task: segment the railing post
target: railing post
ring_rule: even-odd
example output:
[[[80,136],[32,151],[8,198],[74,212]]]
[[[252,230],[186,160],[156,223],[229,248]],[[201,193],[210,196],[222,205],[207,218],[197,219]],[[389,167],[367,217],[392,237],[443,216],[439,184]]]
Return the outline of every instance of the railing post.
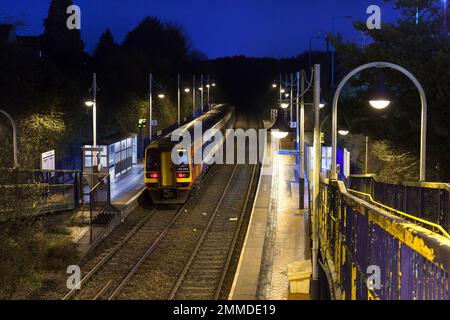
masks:
[[[76,171],[75,173],[74,171],[74,183],[73,187],[74,193],[74,202],[76,207],[78,207],[80,203],[80,196],[81,192],[80,181],[81,181],[80,176],[80,172]]]
[[[107,203],[108,205],[111,204],[111,196],[110,191],[111,193],[110,189],[111,191],[110,186],[110,175],[108,175],[107,178]]]
[[[92,226],[93,220],[93,210],[95,198],[94,197],[94,192],[91,191],[90,194],[90,224],[89,222],[90,228],[90,244],[92,244],[93,234]]]

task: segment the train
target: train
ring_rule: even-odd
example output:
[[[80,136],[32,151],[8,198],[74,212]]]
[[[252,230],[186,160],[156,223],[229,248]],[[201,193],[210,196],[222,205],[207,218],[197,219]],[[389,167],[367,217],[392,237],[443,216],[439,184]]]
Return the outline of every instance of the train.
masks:
[[[234,106],[227,104],[222,104],[216,106],[202,115],[180,127],[181,132],[189,133],[192,138],[189,146],[190,152],[184,149],[176,151],[179,153],[177,164],[172,161],[172,150],[179,145],[179,141],[172,141],[172,132],[154,141],[145,149],[144,183],[153,203],[158,204],[182,204],[186,202],[192,189],[200,182],[206,171],[209,166],[206,161],[212,154],[202,154],[201,161],[194,162],[192,158],[194,154],[194,143],[197,147],[201,144],[202,153],[212,140],[203,141],[203,138],[194,137],[194,127],[199,120],[202,125],[202,137],[204,132],[213,128],[221,131],[225,138],[226,130],[234,128],[236,121],[236,111]],[[208,148],[209,153],[215,152],[212,148]]]

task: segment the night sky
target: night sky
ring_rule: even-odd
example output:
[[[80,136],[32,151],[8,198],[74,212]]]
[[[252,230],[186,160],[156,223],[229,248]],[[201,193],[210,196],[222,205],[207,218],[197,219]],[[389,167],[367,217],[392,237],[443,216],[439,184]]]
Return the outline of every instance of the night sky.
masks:
[[[192,47],[203,52],[210,58],[238,55],[255,56],[288,57],[296,55],[309,48],[309,38],[321,32],[332,32],[332,16],[350,15],[356,20],[367,20],[366,10],[369,5],[376,4],[382,8],[383,21],[394,21],[397,13],[381,0],[230,0],[77,0],[73,2],[81,7],[82,15],[82,36],[88,51],[92,51],[101,33],[108,27],[112,30],[118,42],[122,41],[127,33],[138,24],[141,19],[149,15],[158,17],[164,21],[174,22],[183,26]],[[42,23],[47,14],[49,0],[1,0],[0,5],[0,18],[11,16],[23,17],[28,26],[20,30],[18,34],[40,34],[43,30]],[[344,35],[345,39],[359,43],[366,40],[353,29],[350,21],[337,18],[335,31]],[[314,40],[313,49],[320,50],[325,48],[324,41]]]

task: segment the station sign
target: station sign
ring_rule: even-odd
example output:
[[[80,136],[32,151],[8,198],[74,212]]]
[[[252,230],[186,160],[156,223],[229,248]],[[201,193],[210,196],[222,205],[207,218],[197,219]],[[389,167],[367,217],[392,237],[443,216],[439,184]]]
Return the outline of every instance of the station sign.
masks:
[[[55,150],[51,150],[41,154],[41,169],[44,170],[55,170]]]
[[[295,122],[291,122],[290,124],[290,128],[297,128],[297,123]]]

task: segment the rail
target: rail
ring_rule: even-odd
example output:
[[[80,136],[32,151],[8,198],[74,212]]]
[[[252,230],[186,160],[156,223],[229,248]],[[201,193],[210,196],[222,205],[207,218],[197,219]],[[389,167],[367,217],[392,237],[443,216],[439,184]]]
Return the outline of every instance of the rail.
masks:
[[[449,299],[450,239],[391,213],[350,193],[341,181],[325,181],[320,186],[319,221],[320,253],[326,272],[330,279],[331,296],[336,299],[372,299],[395,300],[431,299],[442,300]]]

